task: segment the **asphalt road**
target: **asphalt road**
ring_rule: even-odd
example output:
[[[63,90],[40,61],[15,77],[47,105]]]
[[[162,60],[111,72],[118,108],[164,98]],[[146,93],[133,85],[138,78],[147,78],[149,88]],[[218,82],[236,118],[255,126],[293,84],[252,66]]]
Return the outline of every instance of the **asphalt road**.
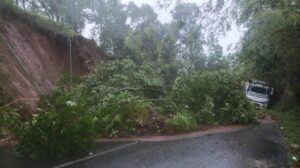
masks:
[[[49,159],[43,158],[45,159],[38,159],[22,158],[18,158],[13,156],[13,146],[0,146],[0,168],[50,168],[75,160],[88,156],[89,154],[87,153],[80,156],[73,157],[69,158],[58,159],[58,160]],[[127,143],[121,142],[113,142],[109,143],[104,143],[106,144],[100,143],[95,145],[93,149],[89,152],[95,153],[99,153],[107,151],[111,149],[117,148],[117,147],[125,145]]]
[[[260,125],[236,132],[228,134],[219,134],[181,140],[162,142],[139,142],[131,146],[109,152],[88,160],[67,166],[71,168],[279,168],[286,167],[286,152],[281,143],[281,137],[277,127],[273,124],[269,124],[265,125]]]

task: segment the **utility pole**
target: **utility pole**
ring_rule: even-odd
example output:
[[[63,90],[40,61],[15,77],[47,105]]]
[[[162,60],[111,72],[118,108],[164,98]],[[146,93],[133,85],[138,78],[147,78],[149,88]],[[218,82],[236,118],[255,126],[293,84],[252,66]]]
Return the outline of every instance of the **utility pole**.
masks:
[[[73,80],[73,73],[72,58],[72,38],[70,35],[69,40],[69,66],[70,70],[69,68],[70,74],[70,82],[72,88]]]

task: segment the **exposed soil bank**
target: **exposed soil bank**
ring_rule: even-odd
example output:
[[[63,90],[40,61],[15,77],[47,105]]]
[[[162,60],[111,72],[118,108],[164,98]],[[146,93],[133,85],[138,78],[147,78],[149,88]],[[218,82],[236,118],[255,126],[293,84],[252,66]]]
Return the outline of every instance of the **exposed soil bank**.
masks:
[[[69,53],[70,49],[69,38],[62,34],[48,30],[44,28],[28,23],[28,20],[9,15],[2,12],[0,14],[0,85],[5,94],[23,106],[25,110],[29,115],[36,107],[40,97],[49,94],[53,89],[60,76],[65,72],[69,72],[70,65]],[[71,49],[72,53],[72,65],[74,74],[83,74],[89,71],[94,64],[102,60],[104,56],[103,52],[98,48],[94,41],[88,40],[80,36],[75,36],[72,40],[72,45]]]

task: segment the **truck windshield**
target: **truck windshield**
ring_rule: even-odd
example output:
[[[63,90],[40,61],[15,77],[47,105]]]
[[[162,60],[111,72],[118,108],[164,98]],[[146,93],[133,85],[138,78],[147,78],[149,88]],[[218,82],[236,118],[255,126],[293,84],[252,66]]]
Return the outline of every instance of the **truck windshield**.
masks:
[[[267,92],[268,91],[264,88],[258,87],[251,87],[250,91],[253,92],[261,94],[266,94]]]

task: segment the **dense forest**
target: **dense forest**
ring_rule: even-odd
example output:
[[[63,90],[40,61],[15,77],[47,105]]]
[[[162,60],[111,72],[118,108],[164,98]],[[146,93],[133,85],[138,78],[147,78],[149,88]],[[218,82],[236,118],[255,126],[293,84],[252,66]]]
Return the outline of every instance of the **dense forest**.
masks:
[[[175,6],[171,11],[172,21],[168,23],[161,23],[153,8],[146,4],[139,6],[132,2],[126,5],[119,0],[2,0],[2,5],[11,6],[13,10],[21,10],[56,24],[63,25],[78,34],[82,33],[87,23],[91,23],[95,25],[92,31],[93,39],[107,55],[109,61],[97,65],[91,73],[77,80],[72,80],[72,87],[68,75],[63,77],[52,95],[44,98],[32,120],[25,125],[8,123],[2,127],[17,127],[12,130],[17,133],[22,142],[17,146],[17,154],[26,155],[59,157],[84,151],[95,136],[114,137],[130,134],[142,134],[146,132],[163,133],[194,130],[205,124],[232,124],[257,122],[258,116],[253,105],[248,102],[242,90],[242,81],[254,78],[265,81],[275,88],[275,105],[285,108],[292,108],[297,106],[300,99],[300,11],[300,0],[228,0],[209,0],[200,5],[178,1],[174,2],[166,0],[157,2],[163,8],[169,8]],[[226,34],[234,24],[245,30],[241,40],[236,46],[234,54],[226,55],[218,41],[219,34]],[[11,118],[17,120],[17,114]],[[63,138],[65,144],[60,143]],[[39,141],[43,137],[44,141]]]

